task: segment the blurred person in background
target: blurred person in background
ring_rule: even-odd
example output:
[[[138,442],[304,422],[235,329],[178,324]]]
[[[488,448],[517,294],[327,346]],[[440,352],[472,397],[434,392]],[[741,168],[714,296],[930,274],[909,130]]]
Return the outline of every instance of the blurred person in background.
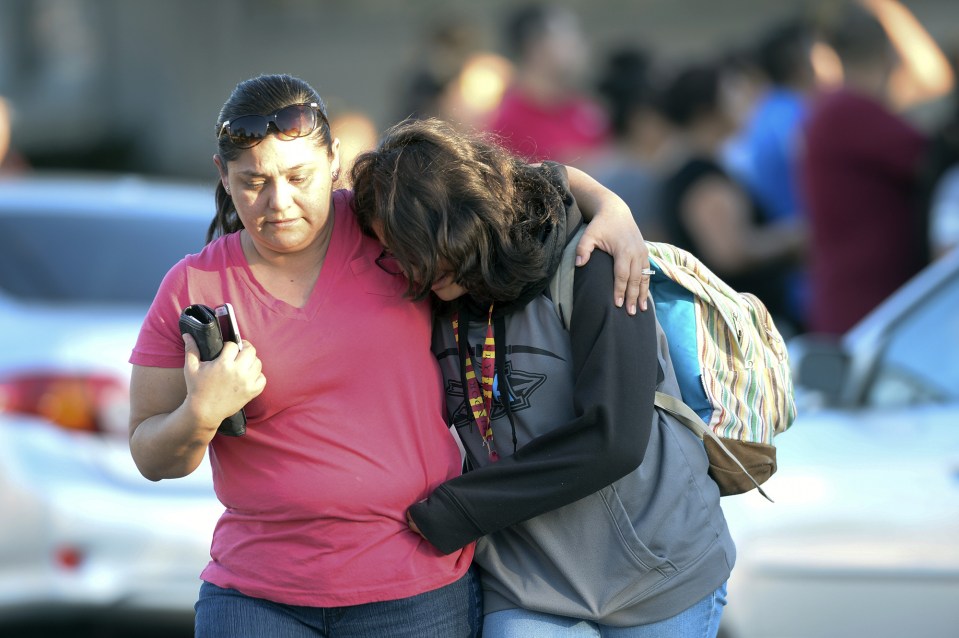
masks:
[[[400,100],[397,116],[399,120],[410,118],[419,119],[434,117],[447,121],[463,131],[481,130],[487,126],[492,113],[499,104],[513,75],[513,66],[507,59],[484,48],[476,25],[461,17],[448,16],[426,27],[410,68],[400,76],[398,92]]]
[[[746,121],[742,131],[737,137],[746,160],[737,175],[758,199],[766,215],[773,220],[801,216],[802,207],[799,195],[797,168],[801,139],[801,128],[807,112],[809,101],[816,87],[811,55],[814,35],[811,26],[799,18],[775,26],[764,33],[755,49],[755,61],[768,83]]]
[[[921,200],[922,211],[926,218],[931,257],[938,258],[959,245],[959,88],[953,88],[947,117],[933,132],[927,152],[922,163]],[[955,50],[951,58],[953,69],[959,71],[959,49]]]
[[[857,6],[865,10],[879,21],[896,53],[896,62],[887,82],[886,102],[894,112],[908,113],[910,118],[924,128],[935,125],[935,109],[926,108],[941,98],[947,97],[953,87],[955,79],[949,60],[935,40],[910,10],[899,0],[857,0]],[[828,25],[835,19],[835,11],[829,12],[828,7],[822,13],[822,23]],[[838,4],[840,10],[844,9],[844,4]]]
[[[29,169],[29,163],[12,144],[12,124],[13,116],[12,109],[8,101],[0,96],[0,174],[14,174],[23,172]]]
[[[406,527],[406,508],[461,471],[461,453],[444,420],[439,369],[430,349],[431,309],[428,301],[404,298],[408,283],[385,266],[382,245],[359,230],[352,208],[352,192],[332,188],[342,168],[338,140],[332,136],[325,105],[312,86],[292,76],[272,75],[248,79],[236,87],[217,118],[217,209],[204,251],[183,258],[164,277],[132,351],[130,449],[139,471],[152,481],[192,474],[209,452],[215,490],[225,509],[214,532],[210,562],[203,571],[196,613],[196,637],[299,636],[467,637],[479,630],[479,589],[471,563],[473,544],[444,555]],[[613,284],[635,297],[625,302],[635,314],[636,297],[645,296],[641,270],[648,266],[640,233],[620,200],[581,173],[571,171],[583,208],[615,221],[606,230],[624,247],[631,281]],[[180,332],[178,316],[190,304],[216,306],[227,301],[234,305],[244,344],[226,343],[218,359],[201,363],[194,339]],[[215,436],[222,420],[243,408],[249,421],[245,436]]]
[[[473,25],[457,17],[448,17],[425,27],[408,70],[400,76],[398,89],[399,101],[395,122],[410,118],[425,118],[436,117],[447,120],[450,92],[468,57],[479,49],[479,36]]]
[[[716,63],[721,68],[724,88],[724,107],[733,123],[733,131],[723,143],[719,157],[724,168],[741,180],[740,175],[746,172],[749,159],[749,151],[744,141],[745,129],[770,86],[769,80],[758,62],[754,46],[749,43],[734,46],[718,54]]]
[[[799,17],[775,25],[762,34],[754,52],[755,62],[768,83],[735,139],[739,162],[730,168],[758,202],[763,215],[770,222],[785,220],[804,223],[805,215],[800,195],[799,170],[803,124],[808,110],[808,103],[816,87],[816,80],[811,57],[814,35],[811,24]],[[789,277],[789,313],[800,332],[804,329],[807,303],[806,278],[803,265],[798,263]]]
[[[12,156],[11,149],[11,115],[9,106],[6,100],[0,97],[0,171],[6,172],[5,168],[8,158]]]
[[[595,157],[589,168],[591,174],[605,186],[622,197],[630,208],[645,237],[652,241],[660,241],[668,237],[661,218],[662,212],[659,197],[660,172],[672,137],[670,126],[655,105],[657,73],[654,69],[652,55],[645,49],[633,46],[623,46],[609,53],[596,90],[606,103],[611,126],[611,141],[607,148]]]
[[[487,127],[501,137],[503,144],[513,152],[532,161],[548,159],[569,164],[583,164],[608,141],[608,123],[604,110],[583,87],[589,67],[589,47],[578,18],[573,12],[558,5],[545,3],[522,6],[511,14],[505,32],[508,49],[515,66],[513,80]]]
[[[388,131],[374,153],[358,158],[354,175],[356,211],[362,226],[377,235],[414,283],[414,295],[434,294],[441,301],[434,329],[434,348],[445,380],[447,411],[466,448],[472,470],[440,486],[424,502],[410,503],[410,525],[443,552],[454,552],[478,539],[476,561],[481,566],[486,612],[483,635],[487,638],[574,637],[715,637],[736,552],[722,513],[718,487],[708,475],[706,454],[699,437],[653,408],[655,389],[679,396],[678,384],[653,311],[631,318],[598,301],[609,298],[611,260],[599,256],[575,273],[569,330],[546,293],[569,238],[579,226],[577,200],[567,187],[565,169],[553,163],[530,165],[481,137],[464,141],[441,121],[404,122]],[[483,371],[472,377],[481,354]]]
[[[791,313],[787,292],[788,273],[802,257],[806,244],[806,232],[802,223],[794,218],[774,221],[764,214],[758,202],[721,164],[724,142],[737,130],[729,84],[725,83],[724,68],[720,63],[700,62],[681,67],[667,83],[658,102],[664,114],[676,129],[676,152],[662,185],[661,196],[664,223],[669,235],[669,242],[693,253],[717,275],[738,291],[753,293],[763,301],[785,335],[799,330],[799,319]]]
[[[330,124],[333,136],[340,141],[340,160],[341,168],[337,179],[333,185],[337,188],[350,188],[349,177],[353,162],[358,155],[375,147],[378,140],[378,131],[371,117],[359,110],[349,110],[338,114],[331,119]]]
[[[929,237],[931,258],[939,258],[959,246],[959,164],[954,164],[936,181],[930,202],[929,219]]]
[[[925,135],[889,107],[889,80],[897,59],[880,21],[857,4],[846,4],[826,27],[823,34],[841,62],[843,77],[841,87],[822,90],[813,101],[804,132],[804,150],[801,162],[802,196],[806,206],[811,232],[809,329],[813,332],[841,335],[928,263],[928,240],[918,202],[920,166],[927,144]]]

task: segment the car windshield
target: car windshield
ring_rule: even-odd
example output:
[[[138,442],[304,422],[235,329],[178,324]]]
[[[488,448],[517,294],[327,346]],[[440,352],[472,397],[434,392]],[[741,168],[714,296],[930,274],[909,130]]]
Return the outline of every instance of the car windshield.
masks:
[[[0,215],[0,291],[23,300],[78,303],[95,302],[150,303],[163,276],[175,262],[187,254],[203,248],[208,221],[200,217],[177,216],[173,218],[109,215],[59,215],[30,213]]]
[[[918,306],[893,330],[877,364],[875,377],[866,397],[867,405],[879,407],[888,407],[929,403],[944,403],[959,402],[959,311],[959,278],[954,278]]]

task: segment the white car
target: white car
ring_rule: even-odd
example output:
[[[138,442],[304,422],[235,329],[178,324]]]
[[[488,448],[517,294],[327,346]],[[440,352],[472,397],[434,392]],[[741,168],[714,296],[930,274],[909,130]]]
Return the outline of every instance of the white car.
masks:
[[[777,438],[778,473],[764,486],[776,503],[770,503],[754,493],[724,499],[724,509],[738,547],[738,560],[729,584],[729,602],[722,621],[722,635],[728,638],[847,637],[856,636],[909,638],[959,636],[959,251],[955,251],[923,271],[838,341],[802,336],[790,344],[801,413],[792,428]]]
[[[128,359],[145,313],[165,272],[181,257],[202,248],[215,207],[212,186],[151,181],[132,176],[88,177],[20,177],[0,181],[0,567],[0,635],[3,623],[62,617],[111,620],[124,614],[191,623],[201,572],[208,560],[213,528],[222,509],[213,492],[208,463],[186,479],[153,483],[142,477],[133,464],[127,441],[130,367]]]

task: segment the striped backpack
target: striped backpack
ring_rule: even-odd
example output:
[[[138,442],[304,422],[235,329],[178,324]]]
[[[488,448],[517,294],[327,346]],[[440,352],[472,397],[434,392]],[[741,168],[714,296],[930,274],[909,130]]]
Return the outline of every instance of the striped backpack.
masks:
[[[725,496],[747,492],[754,488],[771,501],[760,486],[776,471],[774,436],[786,430],[797,416],[786,345],[762,302],[752,294],[736,292],[687,251],[665,243],[647,242],[651,267],[656,271],[650,281],[650,296],[669,345],[669,352],[681,390],[682,400],[658,391],[654,402],[703,439],[710,465],[709,473]],[[550,295],[568,330],[571,315],[575,251],[583,227],[567,243],[561,263],[550,284]]]

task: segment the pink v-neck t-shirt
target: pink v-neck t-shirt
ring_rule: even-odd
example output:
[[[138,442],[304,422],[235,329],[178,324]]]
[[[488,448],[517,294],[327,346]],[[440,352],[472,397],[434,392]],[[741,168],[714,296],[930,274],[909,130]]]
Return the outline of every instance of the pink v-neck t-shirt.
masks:
[[[242,336],[256,347],[267,382],[264,392],[246,406],[247,434],[242,437],[215,436],[209,450],[216,493],[225,508],[214,532],[210,562],[200,577],[214,584],[280,603],[324,607],[351,605],[413,596],[452,583],[465,573],[472,558],[472,546],[445,556],[407,528],[405,513],[409,506],[427,497],[440,484],[461,472],[460,452],[445,423],[440,372],[430,349],[431,321],[429,302],[413,302],[403,296],[405,279],[387,274],[373,263],[382,247],[359,230],[350,205],[351,192],[334,193],[334,230],[320,276],[306,305],[298,309],[272,297],[255,279],[244,256],[238,232],[222,237],[176,264],[165,277],[146,318],[129,361],[140,366],[182,368],[185,355],[177,320],[183,308],[195,302],[213,307],[227,301],[234,306]]]

